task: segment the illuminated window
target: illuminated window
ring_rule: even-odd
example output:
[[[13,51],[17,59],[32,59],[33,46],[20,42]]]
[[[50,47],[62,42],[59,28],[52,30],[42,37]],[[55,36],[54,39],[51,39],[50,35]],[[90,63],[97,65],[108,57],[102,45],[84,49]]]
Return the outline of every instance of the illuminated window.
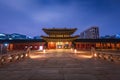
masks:
[[[39,46],[39,50],[43,50],[43,46]]]
[[[25,48],[28,48],[28,46],[25,46]]]
[[[31,49],[33,46],[30,46]]]
[[[53,44],[53,42],[50,42],[50,44]]]
[[[37,46],[34,47],[37,48]]]

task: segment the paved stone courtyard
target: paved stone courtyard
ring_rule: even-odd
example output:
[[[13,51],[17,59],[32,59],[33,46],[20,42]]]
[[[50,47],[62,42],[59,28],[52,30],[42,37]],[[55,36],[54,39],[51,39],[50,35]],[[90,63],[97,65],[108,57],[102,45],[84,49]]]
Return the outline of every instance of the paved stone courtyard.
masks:
[[[81,53],[78,55],[69,50],[64,50],[60,51],[58,50],[52,51],[53,50],[49,51],[45,52],[47,53],[42,53],[38,51],[36,52],[32,52],[29,59],[27,59],[20,61],[14,63],[8,64],[0,68],[0,80],[120,80],[120,64],[118,63],[111,62],[102,60],[94,59],[88,54],[90,52],[86,52],[82,51],[77,53]],[[86,54],[88,55],[85,55]]]

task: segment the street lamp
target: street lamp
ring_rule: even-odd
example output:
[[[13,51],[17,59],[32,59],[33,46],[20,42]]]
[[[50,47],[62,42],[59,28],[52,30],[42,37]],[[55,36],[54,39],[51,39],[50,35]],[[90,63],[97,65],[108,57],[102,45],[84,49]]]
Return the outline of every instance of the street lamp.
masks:
[[[5,49],[5,53],[7,53],[7,49],[9,44],[8,43],[4,43],[4,49],[5,47],[4,51]]]
[[[8,45],[8,43],[4,43],[4,46],[7,47]]]
[[[77,53],[77,50],[75,48],[74,52]]]

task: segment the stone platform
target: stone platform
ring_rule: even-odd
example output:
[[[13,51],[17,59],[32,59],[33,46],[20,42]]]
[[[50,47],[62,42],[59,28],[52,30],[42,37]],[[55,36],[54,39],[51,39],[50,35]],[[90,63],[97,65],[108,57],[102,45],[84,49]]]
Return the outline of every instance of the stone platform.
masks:
[[[9,64],[5,65],[4,66],[0,68],[0,80],[120,80],[120,65],[119,63],[115,63],[107,61],[95,59],[92,58],[90,54],[89,56],[87,51],[77,52],[80,53],[79,55],[74,53],[73,51],[67,50],[61,50],[63,51],[56,50],[50,51],[45,52],[47,53],[42,53],[38,51],[36,52],[32,52],[29,59],[25,59],[25,60]],[[87,55],[84,54],[86,53]]]

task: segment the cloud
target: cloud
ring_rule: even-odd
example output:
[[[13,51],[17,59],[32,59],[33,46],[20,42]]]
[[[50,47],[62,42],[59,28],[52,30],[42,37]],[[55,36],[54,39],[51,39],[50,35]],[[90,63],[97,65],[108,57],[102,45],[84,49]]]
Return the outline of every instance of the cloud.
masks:
[[[114,24],[118,24],[116,26],[118,25],[120,20],[119,16],[120,12],[119,4],[118,0],[99,0],[101,1],[97,0],[0,0],[0,12],[1,10],[0,17],[0,26],[5,27],[3,26],[7,26],[7,28],[10,26],[14,27],[11,29],[13,29],[18,26],[20,31],[20,26],[23,26],[32,31],[33,28],[37,28],[37,26],[45,25],[48,27],[54,27],[58,26],[60,27],[64,26],[69,27],[75,27],[79,28],[79,31],[84,29],[87,27],[94,25],[94,24],[102,27],[103,30],[105,26],[106,27],[114,27]],[[36,27],[31,27],[34,26]],[[22,29],[21,30],[22,32]]]
[[[69,18],[71,14],[72,17],[73,15],[76,11],[76,6],[77,8],[76,4],[70,3],[71,0],[5,0],[7,1],[2,0],[1,2],[7,6],[12,9],[20,12],[27,15],[28,16],[36,22],[45,22],[58,21],[65,18]],[[68,5],[63,5],[63,4],[67,4]],[[31,4],[34,3],[36,4]],[[39,3],[36,3],[37,2]]]

